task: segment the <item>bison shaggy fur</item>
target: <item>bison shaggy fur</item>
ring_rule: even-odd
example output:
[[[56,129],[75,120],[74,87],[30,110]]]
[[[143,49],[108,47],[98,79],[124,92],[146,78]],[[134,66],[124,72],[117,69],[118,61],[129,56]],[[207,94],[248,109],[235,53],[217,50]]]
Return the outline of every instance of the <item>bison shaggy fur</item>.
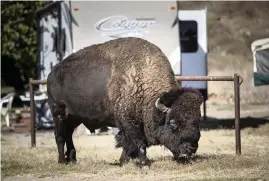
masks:
[[[48,100],[52,111],[55,124],[55,137],[58,149],[59,156],[58,163],[63,163],[71,161],[76,161],[76,151],[73,143],[72,136],[75,128],[82,123],[91,131],[104,126],[118,127],[119,133],[115,136],[116,140],[116,147],[122,147],[123,150],[120,159],[120,164],[126,163],[132,158],[137,158],[141,164],[150,164],[149,160],[146,155],[146,148],[152,145],[163,145],[171,151],[176,159],[182,154],[190,155],[195,153],[198,147],[198,142],[200,138],[199,122],[201,116],[200,109],[203,99],[202,95],[197,91],[193,89],[180,87],[178,83],[175,79],[173,71],[167,58],[161,50],[155,45],[145,40],[138,38],[120,38],[100,44],[97,44],[86,47],[72,54],[56,65],[53,68],[47,79]],[[68,148],[64,155],[64,147],[65,143]]]

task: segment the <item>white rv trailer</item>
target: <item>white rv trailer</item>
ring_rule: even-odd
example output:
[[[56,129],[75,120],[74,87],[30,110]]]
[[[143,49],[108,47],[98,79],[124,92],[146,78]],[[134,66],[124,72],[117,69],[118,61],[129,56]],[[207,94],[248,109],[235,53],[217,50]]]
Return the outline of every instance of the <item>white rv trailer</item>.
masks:
[[[154,2],[138,1],[113,1],[109,2],[101,1],[72,1],[72,7],[78,11],[73,11],[73,15],[80,26],[73,27],[74,49],[78,50],[86,46],[93,44],[100,43],[113,39],[130,36],[143,38],[157,45],[167,56],[176,75],[193,76],[202,76],[207,75],[207,32],[206,9],[198,10],[178,10],[170,8],[176,6],[176,1],[158,1]],[[207,100],[207,81],[183,81],[181,85],[195,88],[200,90]],[[177,16],[180,23],[180,38],[178,26],[173,28],[172,25]]]
[[[40,24],[44,27],[48,27],[50,32],[42,32],[38,34],[43,38],[40,42],[39,60],[41,73],[40,79],[46,79],[51,67],[73,52],[90,45],[104,42],[110,40],[123,37],[139,37],[147,40],[157,45],[165,54],[169,59],[175,75],[192,76],[200,76],[207,75],[207,32],[206,9],[198,10],[176,10],[176,1],[78,1],[63,1],[58,9],[59,14],[63,16],[56,21],[52,19],[45,21],[46,17],[48,13],[42,13]],[[207,97],[207,81],[182,81],[181,85],[195,88],[200,90],[206,101]],[[58,21],[58,25],[59,39],[54,39],[50,37],[57,26]],[[53,44],[59,45],[58,53],[53,51]],[[78,26],[71,22],[76,21]],[[66,36],[61,36],[63,31]],[[173,27],[174,22],[178,23]],[[66,47],[64,51],[62,47]]]
[[[69,55],[73,52],[72,27],[72,22],[74,22],[71,12],[71,1],[54,1],[56,2],[51,2],[42,8],[37,10],[36,15],[37,13],[38,35],[38,50],[37,54],[38,58],[38,78],[42,80],[47,78],[47,77],[50,72],[52,67]],[[40,85],[40,91],[45,92],[46,90],[46,86]]]

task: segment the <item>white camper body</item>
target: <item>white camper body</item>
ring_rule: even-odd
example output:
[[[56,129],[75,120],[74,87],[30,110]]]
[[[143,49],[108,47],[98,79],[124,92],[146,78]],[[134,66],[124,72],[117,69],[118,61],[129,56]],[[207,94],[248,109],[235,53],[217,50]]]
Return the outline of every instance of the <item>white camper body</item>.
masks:
[[[147,40],[159,46],[164,53],[169,57],[170,57],[179,45],[178,32],[178,28],[172,28],[173,22],[177,15],[176,10],[170,10],[170,6],[175,6],[176,2],[168,1],[145,2],[141,1],[105,1],[72,1],[72,8],[78,8],[78,11],[73,12],[73,16],[77,21],[79,25],[78,27],[73,27],[74,41],[74,49],[78,50],[82,48],[93,44],[102,43],[113,39],[132,36],[133,37],[139,37]],[[174,56],[173,67],[180,74],[180,63],[179,57]]]
[[[41,17],[40,26],[47,27],[50,31],[41,33],[42,40],[40,45],[40,79],[46,79],[48,74],[53,66],[71,53],[90,45],[95,44],[102,43],[113,39],[130,36],[143,38],[157,45],[164,53],[168,57],[175,75],[194,76],[203,75],[207,75],[207,36],[206,13],[206,9],[202,10],[179,10],[173,9],[170,7],[176,7],[176,2],[172,1],[158,1],[154,2],[134,1],[64,1],[61,5],[61,20],[45,21],[46,16],[51,17],[45,14]],[[53,27],[60,27],[65,33],[65,38],[60,33],[60,40],[65,40],[65,49],[60,58],[58,53],[52,50],[56,40],[50,36],[53,34]],[[207,90],[207,82],[203,81],[192,82],[190,81],[183,81],[180,85],[196,88],[200,90]],[[176,18],[178,21],[177,26],[171,27]],[[74,18],[68,17],[68,7]],[[78,23],[78,27],[70,22],[74,19]],[[59,46],[60,50],[62,50],[62,46]]]
[[[79,11],[73,12],[73,15],[80,25],[73,28],[74,34],[74,49],[78,50],[86,46],[93,44],[100,43],[113,39],[130,36],[143,38],[157,45],[166,55],[169,59],[175,75],[192,76],[203,76],[207,75],[207,32],[206,9],[200,10],[181,10],[178,12],[169,8],[172,6],[176,7],[176,2],[171,1],[167,1],[147,2],[139,1],[131,2],[127,1],[115,2],[98,2],[94,1],[80,2],[72,1],[72,7],[77,7]],[[183,81],[180,85],[196,88],[207,93],[207,81]],[[172,29],[172,24],[177,16],[180,23],[180,37],[179,34],[179,29],[175,27]]]

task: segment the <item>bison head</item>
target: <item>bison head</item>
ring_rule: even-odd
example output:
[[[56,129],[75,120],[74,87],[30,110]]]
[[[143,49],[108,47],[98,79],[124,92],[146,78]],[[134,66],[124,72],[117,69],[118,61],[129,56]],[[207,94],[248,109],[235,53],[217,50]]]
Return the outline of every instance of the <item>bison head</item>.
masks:
[[[155,104],[155,119],[159,124],[157,131],[157,136],[159,141],[172,152],[176,160],[181,155],[190,155],[196,153],[198,146],[198,142],[200,138],[200,133],[199,124],[201,116],[200,107],[203,101],[203,98],[200,92],[193,89],[187,88],[182,88],[178,89],[163,93],[156,101]]]

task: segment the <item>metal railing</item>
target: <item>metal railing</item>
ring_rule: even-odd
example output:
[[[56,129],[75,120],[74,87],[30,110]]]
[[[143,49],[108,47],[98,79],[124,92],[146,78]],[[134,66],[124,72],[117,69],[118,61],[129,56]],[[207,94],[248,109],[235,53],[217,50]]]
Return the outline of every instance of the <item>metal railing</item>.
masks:
[[[235,141],[236,153],[237,155],[241,155],[241,148],[240,119],[240,86],[243,81],[242,76],[241,78],[239,74],[234,74],[234,76],[175,76],[176,81],[233,81],[234,83],[234,93],[235,113]],[[29,81],[30,91],[30,102],[31,122],[31,147],[36,147],[36,139],[35,118],[35,112],[34,95],[34,91],[33,86],[36,85],[42,84],[46,84],[46,80],[33,80],[31,77]]]

